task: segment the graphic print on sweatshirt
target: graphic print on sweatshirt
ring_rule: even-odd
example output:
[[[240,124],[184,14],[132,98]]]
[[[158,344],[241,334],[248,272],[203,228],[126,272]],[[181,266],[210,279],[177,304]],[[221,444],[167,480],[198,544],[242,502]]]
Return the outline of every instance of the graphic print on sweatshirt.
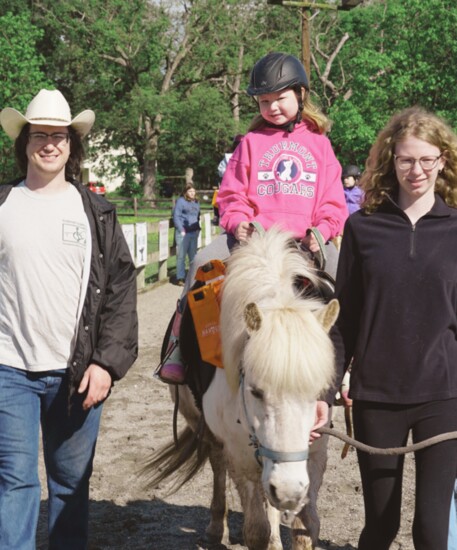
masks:
[[[314,157],[307,147],[297,142],[281,141],[271,147],[263,154],[258,163],[257,178],[259,182],[257,186],[257,195],[264,196],[281,194],[286,195],[297,195],[312,199],[315,195],[315,186],[317,179],[317,164]]]

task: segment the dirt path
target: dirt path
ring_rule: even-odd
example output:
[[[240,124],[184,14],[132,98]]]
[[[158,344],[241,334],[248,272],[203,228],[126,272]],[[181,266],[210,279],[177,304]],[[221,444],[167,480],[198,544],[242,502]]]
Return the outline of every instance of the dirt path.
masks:
[[[163,335],[181,289],[167,284],[139,296],[140,338],[140,357],[125,379],[117,384],[105,405],[91,486],[91,537],[90,550],[136,549],[141,550],[240,550],[246,548],[241,541],[241,512],[234,487],[230,486],[229,492],[231,544],[227,546],[210,546],[205,542],[204,533],[208,522],[212,483],[209,466],[195,479],[176,494],[167,497],[167,487],[146,491],[137,474],[144,460],[150,453],[172,437],[172,408],[167,386],[153,379],[152,374],[158,362]],[[320,548],[328,550],[356,550],[359,533],[363,524],[363,504],[355,452],[351,452],[343,462],[340,458],[342,443],[333,438],[330,442],[329,463],[319,500],[319,507],[322,525]],[[413,459],[408,454],[404,495],[404,510],[401,532],[391,550],[412,550],[411,523],[413,472]],[[45,522],[46,493],[43,489],[42,515],[40,519],[37,549],[46,549]],[[336,428],[345,431],[341,408],[336,408],[334,422]],[[283,529],[285,550],[291,549],[287,529]]]

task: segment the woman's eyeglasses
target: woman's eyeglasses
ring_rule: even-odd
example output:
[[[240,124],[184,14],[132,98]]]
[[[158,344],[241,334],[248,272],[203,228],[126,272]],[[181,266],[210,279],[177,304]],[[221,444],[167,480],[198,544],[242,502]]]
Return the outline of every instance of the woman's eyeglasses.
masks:
[[[425,156],[418,159],[402,156],[393,155],[398,167],[401,171],[409,171],[414,167],[416,162],[418,162],[422,169],[422,170],[427,171],[433,170],[437,165],[438,161],[442,156],[442,153],[438,156]]]

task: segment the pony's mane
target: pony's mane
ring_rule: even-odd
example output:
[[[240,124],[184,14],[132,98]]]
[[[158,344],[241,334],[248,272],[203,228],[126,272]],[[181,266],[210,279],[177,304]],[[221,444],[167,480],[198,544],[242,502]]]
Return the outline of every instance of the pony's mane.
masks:
[[[221,333],[224,365],[228,382],[234,392],[238,388],[240,366],[260,385],[274,388],[279,392],[295,393],[300,392],[304,398],[315,398],[331,384],[333,373],[333,347],[327,334],[313,313],[323,306],[318,300],[301,296],[294,284],[296,278],[301,276],[316,282],[316,274],[307,261],[292,242],[290,235],[273,228],[263,234],[254,234],[247,243],[239,246],[231,255],[223,288],[221,314]],[[260,329],[250,332],[249,339],[244,316],[245,307],[251,303],[255,303],[261,315]]]

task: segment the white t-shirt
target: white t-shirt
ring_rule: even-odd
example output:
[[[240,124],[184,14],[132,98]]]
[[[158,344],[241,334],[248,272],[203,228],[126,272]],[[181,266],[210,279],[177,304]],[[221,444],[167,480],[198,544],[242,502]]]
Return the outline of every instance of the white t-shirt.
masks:
[[[6,201],[0,207],[0,363],[21,369],[36,372],[67,368],[74,344],[78,319],[87,281],[84,266],[90,264],[87,257],[90,246],[90,232],[80,193],[70,183],[65,191],[51,195],[33,192],[22,183],[12,189]]]

